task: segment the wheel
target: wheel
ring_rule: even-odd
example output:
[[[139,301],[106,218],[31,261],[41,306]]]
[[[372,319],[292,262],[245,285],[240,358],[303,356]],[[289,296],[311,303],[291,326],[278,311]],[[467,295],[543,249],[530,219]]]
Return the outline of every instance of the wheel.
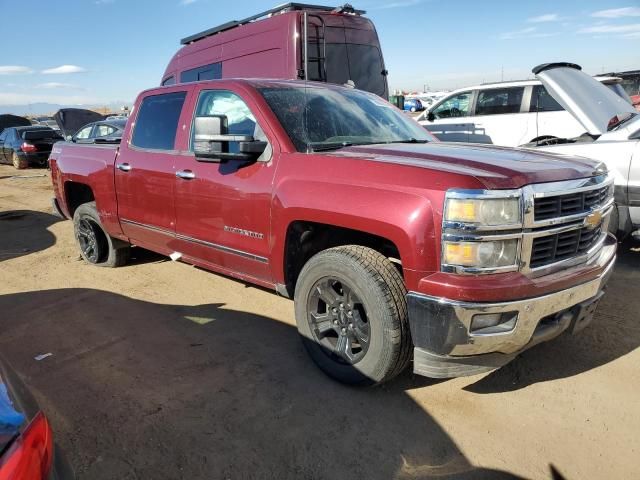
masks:
[[[327,249],[313,256],[304,266],[297,280],[294,299],[297,327],[304,345],[313,360],[326,374],[344,383],[361,385],[380,383],[390,380],[404,370],[409,362],[412,349],[407,313],[406,290],[401,274],[388,259],[373,249],[360,246],[351,245]]]
[[[29,167],[28,161],[26,158],[22,158],[19,156],[14,152],[12,155],[12,160],[13,166],[17,169],[25,169]]]
[[[109,236],[102,227],[96,207],[95,202],[91,202],[80,205],[76,210],[73,217],[75,237],[79,247],[82,258],[88,263],[93,265],[105,267],[117,267],[126,264],[130,256],[130,245],[124,242]]]

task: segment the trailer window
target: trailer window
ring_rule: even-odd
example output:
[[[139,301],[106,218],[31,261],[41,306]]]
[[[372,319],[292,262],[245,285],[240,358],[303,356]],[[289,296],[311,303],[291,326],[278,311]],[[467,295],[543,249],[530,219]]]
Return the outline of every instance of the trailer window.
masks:
[[[206,65],[185,71],[180,74],[180,79],[181,83],[194,82],[196,81],[220,79],[222,78],[222,64],[219,62],[212,64]]]
[[[186,92],[174,92],[165,94],[148,96],[143,100],[135,122],[135,126],[131,142],[134,146],[145,149],[164,150],[173,150],[174,146],[178,123],[184,101],[186,96]]]

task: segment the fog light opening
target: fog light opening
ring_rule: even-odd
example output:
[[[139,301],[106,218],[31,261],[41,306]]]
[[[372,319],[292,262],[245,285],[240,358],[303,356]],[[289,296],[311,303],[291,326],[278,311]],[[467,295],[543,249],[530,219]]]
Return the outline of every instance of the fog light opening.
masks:
[[[486,335],[504,333],[512,331],[515,327],[517,322],[518,312],[505,312],[503,313],[477,314],[472,317],[470,332],[475,335]]]

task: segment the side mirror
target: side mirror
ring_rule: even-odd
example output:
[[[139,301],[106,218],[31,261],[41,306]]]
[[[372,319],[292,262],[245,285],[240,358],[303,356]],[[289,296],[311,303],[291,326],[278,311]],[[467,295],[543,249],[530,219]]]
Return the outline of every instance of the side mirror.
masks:
[[[238,135],[228,134],[228,118],[224,115],[195,116],[193,148],[197,161],[218,162],[231,160],[248,161],[254,161],[266,150],[267,142],[256,141],[252,135]],[[238,143],[236,151],[230,152],[230,143]]]
[[[434,113],[432,112],[428,112],[427,116],[427,120],[433,122],[435,119],[436,118]]]

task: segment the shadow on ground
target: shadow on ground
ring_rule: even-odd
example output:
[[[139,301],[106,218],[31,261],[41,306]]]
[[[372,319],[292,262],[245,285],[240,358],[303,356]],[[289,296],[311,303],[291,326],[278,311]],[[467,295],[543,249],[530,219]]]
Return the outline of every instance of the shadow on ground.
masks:
[[[56,240],[55,235],[48,231],[48,227],[61,220],[57,217],[47,213],[37,211],[25,210],[8,211],[0,212],[0,262],[43,250],[55,244]]]
[[[633,351],[640,346],[640,295],[638,295],[640,282],[640,242],[631,239],[618,246],[618,257],[614,272],[608,283],[606,293],[599,305],[593,322],[584,330],[573,336],[565,334],[547,343],[541,344],[525,352],[508,365],[487,375],[464,389],[476,393],[495,393],[516,390],[535,383],[573,376],[611,362]]]
[[[517,478],[505,473],[473,468],[443,429],[403,391],[413,380],[409,374],[398,381],[379,388],[348,388],[327,378],[310,362],[293,327],[263,316],[225,309],[224,304],[192,306],[163,305],[136,300],[104,291],[85,289],[58,289],[0,296],[0,349],[25,378],[52,419],[58,438],[82,478],[98,479],[177,478],[289,479],[492,478]],[[39,362],[32,357],[49,351],[54,355]]]

